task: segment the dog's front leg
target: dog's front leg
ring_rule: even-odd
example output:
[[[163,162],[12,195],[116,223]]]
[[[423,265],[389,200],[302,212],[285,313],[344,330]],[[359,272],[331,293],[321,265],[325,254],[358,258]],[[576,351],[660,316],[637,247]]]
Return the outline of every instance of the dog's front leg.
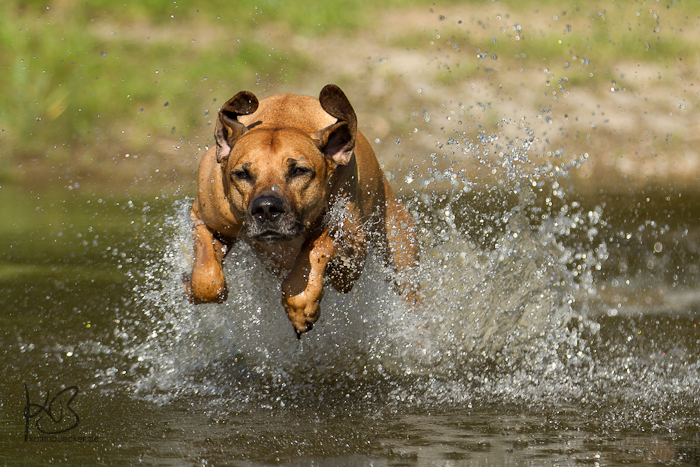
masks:
[[[226,300],[227,290],[222,263],[228,248],[199,218],[193,211],[191,217],[194,222],[194,261],[191,275],[183,277],[183,282],[188,300],[193,303],[216,302],[220,303]]]
[[[329,231],[325,230],[318,237],[310,238],[304,245],[289,275],[282,283],[282,303],[296,331],[298,338],[303,333],[310,330],[319,316],[319,304],[323,295],[324,275],[326,266],[336,253],[333,240],[329,235]]]

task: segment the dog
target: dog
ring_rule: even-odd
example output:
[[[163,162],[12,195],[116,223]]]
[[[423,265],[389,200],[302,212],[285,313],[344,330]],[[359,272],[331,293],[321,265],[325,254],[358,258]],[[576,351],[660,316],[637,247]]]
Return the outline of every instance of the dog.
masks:
[[[381,255],[385,264],[395,271],[394,286],[408,303],[417,304],[420,300],[416,274],[419,258],[419,245],[412,216],[395,197],[368,141],[358,130],[356,113],[343,91],[337,85],[326,85],[318,98],[289,94],[273,95],[259,101],[254,94],[243,90],[225,103],[218,114],[215,130],[216,147],[209,148],[200,161],[198,177],[198,193],[191,208],[194,242],[194,259],[192,273],[183,277],[186,294],[191,303],[222,302],[228,297],[222,262],[235,241],[244,240],[272,273],[285,277],[281,286],[283,305],[298,336],[310,330],[319,317],[325,283],[347,294],[361,275],[370,246]]]

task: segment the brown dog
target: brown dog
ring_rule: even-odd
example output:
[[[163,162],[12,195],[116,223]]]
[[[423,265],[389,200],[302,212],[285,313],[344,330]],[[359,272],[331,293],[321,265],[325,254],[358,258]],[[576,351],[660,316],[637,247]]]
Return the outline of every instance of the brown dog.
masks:
[[[222,262],[228,250],[239,239],[244,239],[274,273],[287,275],[282,284],[282,303],[298,335],[310,329],[319,316],[319,306],[326,277],[338,291],[349,292],[362,272],[369,244],[374,245],[397,274],[395,285],[409,303],[418,300],[414,272],[418,263],[418,244],[412,219],[393,193],[368,142],[357,129],[356,115],[345,94],[335,84],[323,87],[318,100],[308,96],[274,95],[260,101],[250,92],[240,92],[226,103],[219,112],[215,133],[216,146],[205,153],[199,165],[199,192],[192,206],[191,217],[194,223],[194,262],[192,274],[183,280],[189,300],[195,303],[225,301],[227,294]]]

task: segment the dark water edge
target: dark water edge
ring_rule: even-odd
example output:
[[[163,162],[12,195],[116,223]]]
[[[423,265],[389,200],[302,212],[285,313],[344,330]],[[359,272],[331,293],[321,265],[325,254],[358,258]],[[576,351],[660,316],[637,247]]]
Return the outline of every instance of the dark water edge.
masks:
[[[584,216],[601,206],[604,223],[597,234],[606,238],[608,258],[594,275],[597,294],[580,299],[580,311],[595,333],[585,337],[584,355],[561,376],[546,372],[547,360],[509,361],[500,355],[476,356],[461,367],[470,375],[396,376],[372,371],[361,380],[352,374],[303,381],[285,388],[268,375],[256,375],[234,355],[183,379],[174,394],[140,393],[134,385],[146,370],[128,348],[147,339],[152,329],[137,291],[149,274],[157,273],[172,229],[165,221],[183,198],[165,195],[124,198],[67,192],[30,193],[2,188],[0,196],[6,221],[0,231],[3,256],[0,273],[0,363],[3,369],[0,384],[0,463],[8,465],[78,465],[117,464],[196,465],[281,463],[291,465],[537,465],[700,464],[700,391],[698,387],[700,299],[700,196],[676,187],[658,187],[647,191],[566,195],[577,200]],[[94,438],[90,441],[25,441],[25,383],[33,404],[70,386],[80,388],[72,407],[80,418],[78,427],[59,436]],[[477,193],[455,205],[455,227],[485,248],[503,225],[478,216],[490,210],[508,210],[516,201],[492,192]],[[587,230],[566,236],[572,250],[589,236]],[[537,198],[527,213],[541,213],[548,201]],[[438,212],[439,196],[428,205]],[[128,337],[118,335],[123,328],[132,331]],[[37,436],[36,426],[30,424],[30,436]],[[209,381],[217,390],[204,393]],[[530,376],[551,382],[527,381]]]

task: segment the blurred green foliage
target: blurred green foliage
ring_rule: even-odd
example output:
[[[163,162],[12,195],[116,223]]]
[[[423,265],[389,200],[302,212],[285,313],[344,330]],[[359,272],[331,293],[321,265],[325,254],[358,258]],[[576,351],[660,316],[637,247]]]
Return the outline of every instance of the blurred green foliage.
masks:
[[[440,46],[458,44],[460,48],[477,51],[468,58],[438,73],[437,82],[451,84],[493,67],[496,59],[503,65],[517,68],[520,64],[545,63],[555,58],[566,63],[565,69],[554,72],[557,78],[571,86],[599,86],[603,80],[609,83],[616,74],[615,68],[621,63],[627,61],[668,64],[681,58],[694,56],[700,49],[693,36],[683,34],[683,26],[693,26],[688,21],[688,13],[700,11],[700,3],[683,0],[676,2],[621,2],[611,5],[603,1],[553,0],[539,3],[546,5],[555,5],[559,14],[553,17],[540,15],[542,23],[551,25],[546,32],[538,28],[535,21],[500,29],[492,28],[466,30],[453,27],[440,31],[439,39],[431,36],[432,41]],[[428,49],[428,39],[411,36],[393,38],[393,44],[409,44],[418,48]],[[531,10],[524,14],[539,13],[533,2],[504,1],[511,11]],[[660,27],[660,19],[663,15],[666,27]],[[650,4],[659,9],[648,9]]]
[[[49,167],[70,163],[89,169],[109,156],[155,149],[153,143],[187,138],[210,122],[224,99],[256,83],[292,83],[315,71],[318,57],[304,56],[284,43],[300,36],[318,40],[330,35],[351,38],[375,27],[381,9],[420,6],[433,10],[435,0],[347,0],[343,2],[320,0],[142,0],[5,0],[0,17],[0,182],[11,177],[16,165],[34,160]],[[697,54],[698,46],[678,28],[658,28],[660,13],[668,24],[684,24],[690,11],[700,11],[700,2],[685,0],[652,4],[659,9],[652,11],[647,3],[563,0],[545,2],[505,0],[495,5],[531,18],[522,31],[446,25],[437,39],[435,31],[414,29],[388,37],[389,45],[429,50],[433,46],[452,47],[456,42],[470,53],[439,69],[433,78],[436,83],[450,84],[495,65],[517,68],[522,63],[570,56],[570,70],[552,70],[553,77],[563,86],[597,85],[615,78],[615,65],[621,60],[661,62]],[[561,12],[554,29],[545,34],[531,30],[540,21],[553,22],[552,18],[536,14],[543,5]],[[447,0],[484,6],[484,2]]]
[[[289,79],[305,65],[296,57],[283,54],[269,45],[252,41],[246,34],[253,25],[250,17],[259,13],[246,2],[207,2],[205,10],[196,10],[184,4],[193,2],[154,1],[121,3],[106,1],[71,2],[17,2],[6,2],[0,21],[0,64],[2,68],[0,102],[0,164],[5,165],[27,158],[48,158],[55,162],[77,157],[91,145],[94,153],[128,138],[132,150],[139,150],[152,138],[167,137],[200,124],[221,87],[235,89],[255,79],[256,72]],[[176,123],[187,128],[174,129]]]
[[[317,37],[337,31],[352,32],[364,24],[372,24],[375,9],[431,3],[427,0],[390,0],[378,4],[364,0],[329,1],[321,0],[207,0],[139,0],[5,0],[0,17],[0,155],[0,181],[11,176],[13,166],[28,160],[39,161],[49,167],[71,161],[86,167],[101,162],[103,152],[122,153],[142,151],[150,142],[189,136],[216,112],[224,99],[255,82],[295,81],[308,68],[311,60],[277,47],[285,38],[294,35]],[[281,36],[266,42],[254,39],[252,32],[266,27]]]

